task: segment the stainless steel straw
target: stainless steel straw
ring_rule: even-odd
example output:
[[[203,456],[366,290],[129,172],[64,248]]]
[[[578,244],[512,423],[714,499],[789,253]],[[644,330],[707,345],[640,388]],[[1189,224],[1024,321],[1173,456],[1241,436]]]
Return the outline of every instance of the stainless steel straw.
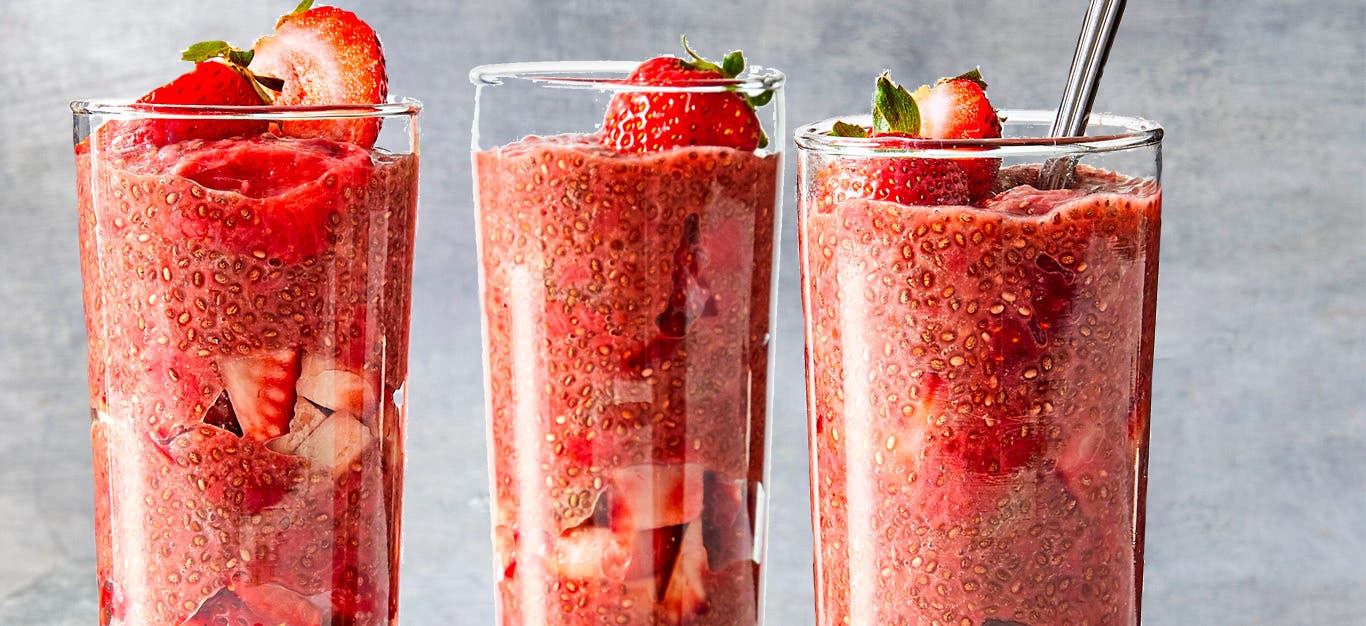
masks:
[[[1049,136],[1059,138],[1084,135],[1094,101],[1098,85],[1125,6],[1125,0],[1091,0],[1077,44],[1063,96]],[[1054,158],[1045,163],[1040,178],[1040,189],[1056,189],[1066,187],[1070,180],[1075,163],[1073,158]]]

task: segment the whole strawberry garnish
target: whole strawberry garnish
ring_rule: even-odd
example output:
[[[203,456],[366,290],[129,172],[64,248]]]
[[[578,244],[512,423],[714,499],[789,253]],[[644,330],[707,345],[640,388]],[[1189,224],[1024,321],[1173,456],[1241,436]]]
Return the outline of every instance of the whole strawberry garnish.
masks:
[[[375,104],[384,102],[387,97],[387,77],[382,46],[374,30],[353,13],[330,6],[312,7],[312,0],[304,0],[294,11],[280,18],[273,34],[259,39],[254,46],[256,70],[282,79],[284,84],[275,100],[276,105],[297,106]],[[379,133],[380,122],[375,118],[344,120],[294,120],[281,123],[280,133],[294,137],[320,137],[372,147]]]
[[[912,95],[918,107],[920,122],[919,134],[923,137],[941,139],[965,139],[996,138],[1001,136],[1001,122],[996,110],[992,107],[985,93],[987,84],[983,79],[979,69],[975,68],[959,76],[942,78],[933,87],[923,86]]]
[[[175,105],[259,106],[269,102],[264,95],[265,90],[256,77],[246,66],[250,61],[250,53],[226,56],[200,54],[206,44],[195,44],[182,57],[197,63],[193,69],[168,83],[153,90],[139,99],[138,103]],[[187,117],[183,119],[151,119],[111,124],[109,131],[120,141],[135,145],[161,146],[191,139],[209,140],[261,134],[267,131],[267,122],[251,120],[225,120]],[[269,78],[258,79],[274,85]],[[205,42],[209,44],[228,44],[221,42]]]
[[[965,204],[969,201],[966,179],[961,168],[953,162],[942,159],[923,159],[907,157],[874,157],[834,160],[817,175],[816,187],[818,211],[828,212],[840,202],[858,198],[894,202],[907,205],[931,206]]]
[[[621,92],[611,99],[603,122],[602,144],[619,152],[646,153],[686,146],[721,146],[750,151],[766,145],[766,138],[754,110],[771,99],[771,92],[751,98],[733,91],[702,93],[657,92]],[[691,60],[668,56],[656,57],[643,62],[624,81],[629,84],[663,87],[676,87],[699,83],[732,79],[743,71],[745,63],[741,50],[726,55],[719,66],[700,57],[689,47],[685,37],[684,46]]]
[[[933,87],[923,86],[913,94],[918,106],[920,122],[919,135],[927,138],[944,139],[976,139],[1000,137],[1002,128],[999,116],[988,100],[985,91],[987,86],[977,68],[958,76],[940,79]],[[969,192],[974,200],[983,198],[991,192],[1000,163],[1000,159],[973,159],[959,161],[968,179]]]
[[[818,173],[815,183],[817,209],[827,213],[840,202],[857,198],[927,206],[968,203],[969,199],[966,177],[958,164],[951,160],[904,157],[870,157],[866,158],[844,158],[833,160]],[[907,90],[891,81],[886,72],[879,77],[873,100],[873,124],[871,129],[836,121],[832,134],[839,137],[876,138],[914,137],[919,127],[919,113],[914,100]]]

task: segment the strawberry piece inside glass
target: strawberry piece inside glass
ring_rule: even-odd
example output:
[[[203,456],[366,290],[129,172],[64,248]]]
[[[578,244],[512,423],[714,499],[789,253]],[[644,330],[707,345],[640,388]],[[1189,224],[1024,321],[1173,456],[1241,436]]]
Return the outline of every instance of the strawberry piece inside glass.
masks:
[[[752,624],[758,621],[759,567],[755,533],[762,496],[770,308],[778,156],[721,146],[678,147],[642,153],[605,147],[597,135],[534,137],[475,154],[484,283],[499,614],[502,624]]]
[[[1003,169],[995,194],[980,206],[903,203],[863,197],[805,198],[801,235],[807,329],[819,624],[1130,624],[1135,619],[1141,530],[1135,527],[1135,499],[1140,497],[1147,431],[1160,204],[1156,185],[1081,166],[1071,190],[1037,191],[1037,165]],[[827,167],[847,170],[845,158],[832,158]]]

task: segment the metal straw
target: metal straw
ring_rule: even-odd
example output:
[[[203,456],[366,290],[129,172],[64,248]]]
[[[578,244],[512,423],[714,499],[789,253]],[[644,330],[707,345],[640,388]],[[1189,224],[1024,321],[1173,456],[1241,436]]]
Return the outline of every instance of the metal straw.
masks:
[[[1094,101],[1097,88],[1125,7],[1125,0],[1091,0],[1077,44],[1063,96],[1049,136],[1057,138],[1084,135]],[[1043,167],[1039,183],[1040,189],[1056,189],[1068,186],[1075,163],[1075,158],[1066,157],[1050,159]]]

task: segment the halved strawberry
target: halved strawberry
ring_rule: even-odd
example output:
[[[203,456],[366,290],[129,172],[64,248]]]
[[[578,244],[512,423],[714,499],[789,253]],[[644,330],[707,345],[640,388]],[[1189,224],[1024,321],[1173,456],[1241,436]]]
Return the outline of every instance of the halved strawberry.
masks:
[[[750,151],[767,144],[766,139],[754,109],[766,103],[772,94],[750,97],[731,91],[700,93],[656,92],[621,92],[613,97],[606,112],[601,140],[605,146],[621,152],[639,153],[660,151],[683,146],[723,146]],[[624,82],[631,84],[672,87],[733,78],[743,71],[745,62],[741,51],[730,52],[719,66],[700,57],[688,46],[685,37],[684,47],[691,60],[668,56],[649,59],[636,68]]]
[[[1000,118],[985,94],[986,85],[979,70],[975,68],[959,76],[940,79],[934,87],[923,86],[913,94],[919,108],[920,124],[919,134],[923,137],[941,139],[975,139],[1000,137],[1002,130]],[[986,197],[993,187],[1000,164],[1000,159],[964,159],[959,162],[967,177],[969,192],[974,201]]]
[[[296,385],[300,370],[299,352],[293,348],[276,351],[263,351],[247,356],[229,357],[219,363],[222,380],[244,438],[256,441],[263,441],[286,434],[294,414],[296,399]]]
[[[293,12],[280,18],[272,35],[261,38],[254,45],[256,71],[282,79],[285,83],[274,104],[296,106],[362,104],[384,103],[388,92],[385,61],[380,40],[372,28],[353,13],[330,6],[311,8],[312,0],[306,0]],[[319,137],[352,143],[368,148],[374,146],[381,123],[375,118],[349,120],[298,120],[281,123],[280,132],[286,136],[303,137]]]

